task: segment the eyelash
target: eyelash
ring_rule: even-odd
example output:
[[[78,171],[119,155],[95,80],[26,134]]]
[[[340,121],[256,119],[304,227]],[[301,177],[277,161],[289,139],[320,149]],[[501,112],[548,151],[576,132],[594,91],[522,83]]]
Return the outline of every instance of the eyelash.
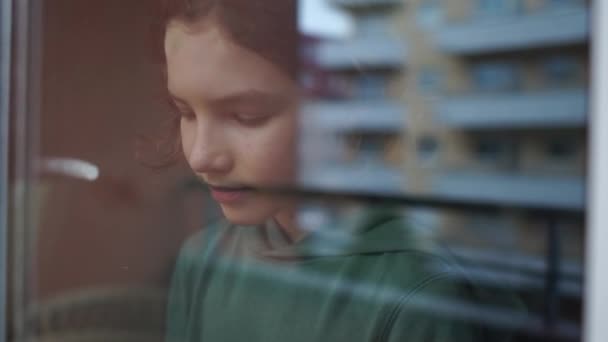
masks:
[[[269,118],[269,116],[263,115],[249,116],[236,114],[232,114],[231,117],[237,122],[242,125],[250,127],[254,127],[259,126],[265,123]],[[187,109],[177,108],[176,110],[179,115],[182,119],[189,120],[193,120],[196,116],[193,111]]]
[[[193,111],[187,108],[183,108],[182,106],[176,104],[172,104],[174,111],[180,118],[189,120],[195,118],[195,115]]]
[[[192,120],[196,117],[194,113],[190,111],[185,111],[179,110],[178,113],[181,118],[187,120]]]
[[[235,120],[236,121],[240,124],[245,125],[243,126],[254,127],[259,126],[265,123],[269,118],[269,116],[263,115],[250,116],[246,116],[235,114],[233,116]]]

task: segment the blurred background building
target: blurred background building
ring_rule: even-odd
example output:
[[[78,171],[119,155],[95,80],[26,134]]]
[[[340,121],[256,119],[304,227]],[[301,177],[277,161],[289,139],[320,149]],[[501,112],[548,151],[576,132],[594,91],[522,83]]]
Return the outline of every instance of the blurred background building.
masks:
[[[352,19],[353,28],[346,37],[302,36],[300,81],[308,97],[302,108],[301,179],[306,186],[320,189],[387,194],[421,194],[447,199],[563,211],[559,218],[515,208],[481,213],[429,209],[406,210],[420,232],[446,242],[477,283],[505,285],[518,292],[531,310],[526,320],[530,341],[580,340],[587,118],[589,3],[585,0],[321,0]],[[167,113],[161,67],[150,60],[147,38],[155,17],[152,9],[135,2],[112,0],[93,4],[77,0],[48,0],[40,14],[40,28],[32,18],[32,47],[40,42],[42,53],[31,53],[41,69],[31,71],[33,88],[40,87],[40,122],[32,134],[32,145],[40,143],[40,158],[67,156],[91,162],[105,171],[94,184],[71,178],[43,176],[39,193],[30,195],[41,203],[27,217],[36,246],[23,244],[23,264],[32,261],[31,274],[11,286],[24,298],[11,303],[16,313],[21,303],[32,309],[23,325],[39,336],[62,341],[76,332],[104,334],[103,340],[163,340],[165,292],[181,241],[217,217],[217,209],[183,162],[159,175],[135,159],[134,136],[139,132],[155,136]],[[326,206],[303,212],[315,223],[332,217]],[[485,310],[483,315],[504,321],[505,313]],[[507,311],[507,320],[516,321]]]
[[[391,1],[375,1],[371,7],[365,2],[335,1],[355,18],[355,32],[347,39],[318,41],[313,45],[304,46],[302,53],[305,60],[312,60],[317,70],[321,69],[328,79],[327,91],[313,95],[303,109],[302,126],[306,137],[312,137],[303,141],[302,181],[309,186],[335,190],[397,192],[404,187],[404,174],[399,169],[403,161],[401,134],[406,118],[406,109],[400,87],[396,86],[404,65],[405,46],[398,33],[391,28],[389,18],[394,14],[393,7],[399,2]],[[305,62],[301,80],[306,89],[310,73]]]
[[[420,223],[422,231],[449,242],[457,256],[472,263],[471,272],[480,282],[508,284],[529,299],[547,290],[546,275],[552,272],[550,254],[559,260],[557,289],[554,300],[562,306],[560,314],[552,313],[562,336],[577,336],[580,319],[584,230],[583,218],[585,179],[588,70],[589,2],[580,0],[324,0],[353,18],[355,29],[344,39],[314,39],[314,44],[303,44],[302,85],[310,90],[314,73],[324,76],[316,79],[325,85],[324,91],[309,92],[309,99],[303,109],[303,129],[301,178],[305,185],[325,189],[392,194],[421,194],[443,199],[557,210],[576,214],[557,219],[552,227],[546,216],[515,209],[489,213],[460,213],[432,210],[410,210],[409,215]],[[546,303],[534,309],[548,317],[550,309]]]

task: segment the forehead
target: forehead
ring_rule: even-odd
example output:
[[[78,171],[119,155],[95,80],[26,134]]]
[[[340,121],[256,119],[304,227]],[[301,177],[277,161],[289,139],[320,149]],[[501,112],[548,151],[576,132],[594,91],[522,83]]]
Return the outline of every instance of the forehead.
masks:
[[[270,92],[276,92],[289,87],[291,83],[288,77],[270,62],[253,52],[236,44],[220,29],[213,25],[200,26],[193,30],[179,24],[172,24],[167,28],[164,45],[167,63],[167,85],[170,92],[179,97],[187,99],[196,98],[214,98],[252,89]]]

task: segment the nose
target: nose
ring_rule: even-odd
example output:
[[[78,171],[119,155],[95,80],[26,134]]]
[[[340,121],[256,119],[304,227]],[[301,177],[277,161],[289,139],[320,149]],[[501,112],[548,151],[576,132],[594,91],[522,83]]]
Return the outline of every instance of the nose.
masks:
[[[193,171],[200,174],[220,174],[229,172],[233,166],[233,161],[230,154],[229,149],[225,142],[221,128],[214,128],[207,123],[201,122],[197,125],[195,136],[191,139],[190,146],[187,157],[188,162]]]

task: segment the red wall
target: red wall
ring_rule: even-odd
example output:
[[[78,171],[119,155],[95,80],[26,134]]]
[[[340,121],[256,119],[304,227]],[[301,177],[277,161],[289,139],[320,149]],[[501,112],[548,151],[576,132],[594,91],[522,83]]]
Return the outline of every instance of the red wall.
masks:
[[[166,286],[173,259],[181,242],[190,232],[192,218],[184,217],[184,206],[178,183],[191,175],[184,164],[157,171],[142,166],[135,158],[135,141],[138,133],[152,133],[168,115],[164,103],[160,67],[152,62],[150,36],[153,19],[152,1],[114,0],[94,1],[72,0],[45,0],[43,47],[41,146],[43,157],[74,157],[92,162],[100,167],[100,177],[95,183],[60,177],[45,177],[44,182],[50,187],[42,202],[34,268],[35,293],[43,299],[84,289],[117,286]]]

